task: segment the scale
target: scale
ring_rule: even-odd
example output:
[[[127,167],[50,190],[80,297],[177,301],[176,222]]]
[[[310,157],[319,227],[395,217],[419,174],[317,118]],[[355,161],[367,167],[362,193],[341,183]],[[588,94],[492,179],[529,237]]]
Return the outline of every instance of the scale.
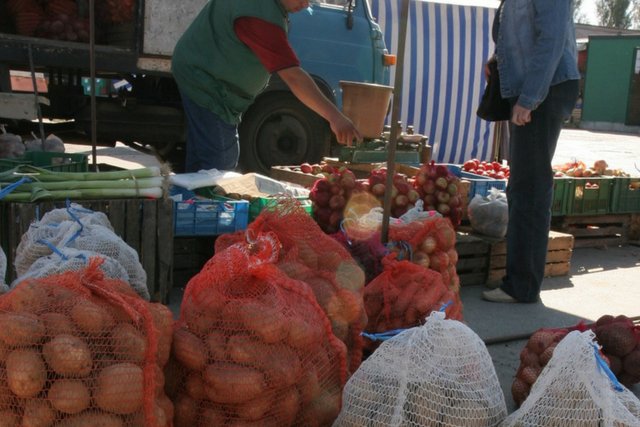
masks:
[[[388,161],[389,132],[383,132],[380,138],[370,139],[364,139],[362,142],[350,147],[342,146],[339,155],[339,162],[358,163],[379,163]],[[428,140],[427,136],[416,134],[403,134],[398,137],[395,155],[395,162],[415,166],[428,162],[431,154],[431,146],[427,144]]]

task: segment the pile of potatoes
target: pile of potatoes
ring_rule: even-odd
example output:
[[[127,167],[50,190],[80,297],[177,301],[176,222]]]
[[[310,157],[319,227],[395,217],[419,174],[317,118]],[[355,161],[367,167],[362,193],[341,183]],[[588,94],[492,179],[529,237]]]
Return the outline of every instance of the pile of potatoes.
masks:
[[[173,415],[173,404],[164,393],[163,367],[169,358],[173,318],[171,312],[164,305],[148,303],[135,294],[126,283],[114,280],[100,282],[99,277],[88,287],[83,284],[83,273],[72,272],[24,282],[0,298],[0,426],[74,427],[87,426],[118,427],[147,425],[170,426]]]

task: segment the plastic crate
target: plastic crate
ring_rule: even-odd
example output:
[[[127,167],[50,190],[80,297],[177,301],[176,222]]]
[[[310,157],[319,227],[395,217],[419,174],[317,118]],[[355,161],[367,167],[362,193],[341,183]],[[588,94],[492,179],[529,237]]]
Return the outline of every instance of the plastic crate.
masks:
[[[273,207],[278,201],[280,197],[260,197],[251,200],[249,210],[249,220],[251,221],[255,220],[258,215],[265,209],[269,209]],[[301,205],[301,206],[307,213],[311,215],[312,211],[312,202],[308,197],[304,196],[298,196],[300,197],[295,197]]]
[[[610,177],[596,177],[580,178],[574,177],[570,186],[570,191],[568,196],[567,215],[583,215],[606,214],[610,212],[611,206],[611,200],[613,191],[614,179]]]
[[[611,200],[611,213],[633,213],[640,212],[640,177],[614,177],[613,194]]]
[[[460,165],[452,164],[444,164],[450,171],[460,178],[470,182],[468,200],[471,201],[475,195],[479,194],[481,196],[487,196],[492,188],[504,191],[506,190],[507,180],[501,180],[483,176],[464,171]]]
[[[16,159],[0,159],[0,171],[7,171],[21,165],[30,165],[49,170],[59,172],[88,172],[88,157],[86,154],[78,153],[41,152],[35,151],[25,152],[23,157]]]
[[[174,236],[212,236],[246,229],[248,224],[249,202],[244,200],[234,200],[217,196],[215,199],[206,199],[192,198],[174,202]]]
[[[558,177],[553,179],[553,195],[551,211],[552,216],[562,216],[567,214],[570,196],[571,195],[573,179],[571,178]]]

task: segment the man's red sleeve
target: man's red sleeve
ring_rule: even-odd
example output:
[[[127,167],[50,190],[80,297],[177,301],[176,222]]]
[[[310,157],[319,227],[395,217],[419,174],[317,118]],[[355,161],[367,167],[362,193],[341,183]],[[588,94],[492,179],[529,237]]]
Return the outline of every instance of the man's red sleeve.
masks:
[[[288,68],[300,65],[300,62],[288,41],[285,31],[276,25],[254,17],[242,17],[235,20],[234,27],[237,37],[253,51],[268,71],[272,73]]]

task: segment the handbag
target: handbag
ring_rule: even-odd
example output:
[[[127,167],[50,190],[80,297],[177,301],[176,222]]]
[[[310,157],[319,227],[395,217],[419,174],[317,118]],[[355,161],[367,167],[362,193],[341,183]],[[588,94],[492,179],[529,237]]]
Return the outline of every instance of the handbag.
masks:
[[[497,65],[497,61],[492,60],[488,62],[490,74],[476,114],[481,118],[488,121],[501,121],[510,119],[511,106],[507,99],[502,98],[500,91],[500,85],[499,74]]]

